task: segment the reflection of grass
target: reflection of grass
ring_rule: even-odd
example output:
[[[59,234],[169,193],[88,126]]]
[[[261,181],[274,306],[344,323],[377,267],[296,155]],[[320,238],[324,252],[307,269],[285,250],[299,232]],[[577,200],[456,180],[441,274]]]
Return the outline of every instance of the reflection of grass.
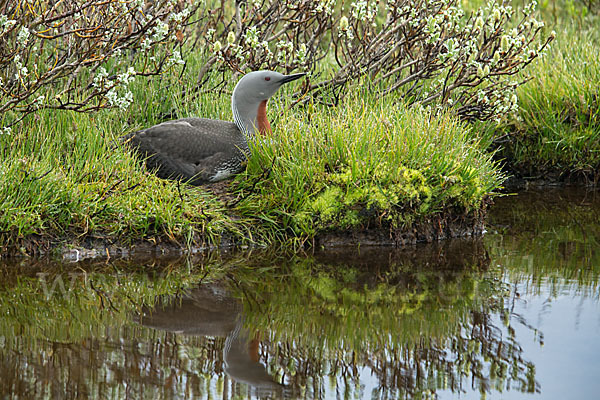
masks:
[[[502,338],[501,328],[493,326],[489,315],[503,310],[503,296],[507,294],[503,284],[480,270],[488,264],[485,252],[476,252],[464,257],[462,267],[444,268],[443,256],[424,256],[415,263],[399,257],[384,267],[373,262],[370,267],[348,265],[341,261],[333,265],[316,262],[310,259],[295,259],[286,264],[281,276],[253,278],[251,270],[242,275],[244,291],[253,293],[253,301],[245,303],[245,320],[251,328],[270,334],[264,348],[270,355],[270,369],[282,372],[298,385],[309,387],[308,379],[325,384],[325,374],[331,377],[342,375],[346,382],[357,378],[356,372],[367,365],[380,382],[381,388],[392,397],[403,398],[422,394],[426,390],[451,389],[456,392],[466,381],[474,380],[473,387],[483,391],[505,387],[507,378],[513,380],[513,387],[526,392],[536,390],[534,367],[523,361],[518,344]]]
[[[9,278],[15,274],[11,271],[3,271],[4,281],[0,288],[0,313],[3,317],[0,321],[0,333],[8,337],[23,336],[29,339],[43,339],[62,342],[100,335],[105,326],[126,324],[130,319],[133,312],[138,312],[142,305],[153,305],[160,296],[174,294],[199,281],[204,274],[201,270],[191,274],[182,269],[162,271],[160,276],[153,276],[144,270],[133,272],[115,274],[114,268],[97,268],[90,271],[80,270],[51,270],[47,272],[41,271],[34,277],[20,276],[16,280]]]
[[[174,398],[186,392],[189,396],[220,398],[223,393],[223,375],[214,376],[214,371],[222,371],[224,338],[180,337],[139,326],[132,321],[143,305],[152,306],[161,300],[181,293],[218,269],[214,267],[202,268],[182,265],[184,260],[165,264],[161,261],[155,267],[152,260],[137,266],[118,262],[107,265],[98,264],[76,268],[38,266],[33,272],[31,266],[21,269],[14,265],[0,268],[0,383],[0,398],[89,398],[95,393],[98,398]],[[68,292],[63,292],[57,285],[51,296],[47,296],[39,276],[44,276],[48,289],[61,278]],[[186,376],[188,380],[174,379],[172,373],[179,377]],[[36,270],[45,275],[32,275]]]
[[[16,368],[28,361],[27,354],[34,351],[47,356],[50,352],[64,361],[60,367],[71,380],[85,379],[85,385],[99,385],[107,378],[120,391],[124,385],[140,388],[145,380],[166,383],[171,378],[159,372],[165,367],[181,376],[173,386],[148,384],[158,392],[190,380],[198,380],[200,374],[222,371],[223,339],[196,338],[157,332],[133,325],[130,315],[144,304],[153,305],[159,295],[179,293],[201,280],[224,279],[244,303],[244,319],[250,328],[263,333],[262,358],[273,372],[285,373],[291,386],[313,391],[312,382],[320,385],[327,377],[354,380],[360,368],[369,368],[390,396],[401,397],[444,388],[456,391],[474,379],[474,387],[485,391],[492,384],[502,388],[509,376],[524,392],[536,387],[532,367],[525,362],[514,338],[506,339],[491,321],[491,315],[503,311],[505,290],[499,280],[485,272],[489,261],[480,241],[464,245],[416,248],[414,252],[385,254],[380,250],[352,256],[352,261],[326,261],[327,257],[272,257],[266,254],[231,259],[214,267],[167,268],[151,269],[149,276],[138,268],[118,267],[122,274],[114,274],[115,267],[85,268],[86,274],[77,276],[69,296],[51,296],[47,301],[38,277],[14,279],[13,270],[4,270],[4,286],[0,292],[0,311],[7,316],[0,325],[0,336],[12,338],[0,352],[0,356]],[[91,378],[87,369],[75,377],[77,357],[90,358],[93,370],[104,372]],[[36,376],[47,369],[44,365],[36,365]],[[25,354],[19,357],[7,352],[15,349]],[[215,381],[212,375],[207,375],[205,384]],[[52,272],[46,278],[50,282],[58,273]],[[87,353],[99,346],[92,356]]]
[[[484,239],[488,247],[493,263],[503,265],[509,274],[521,277],[533,283],[531,287],[539,290],[543,283],[550,282],[553,289],[567,286],[578,292],[582,291],[591,294],[598,291],[600,268],[600,200],[595,192],[588,193],[572,190],[571,192],[546,190],[522,193],[516,198],[506,198],[498,199],[491,216],[491,225],[498,228],[500,233],[496,235],[489,235]]]
[[[489,293],[481,293],[492,288],[470,271],[449,271],[441,272],[436,268],[409,272],[400,265],[396,265],[385,271],[379,279],[368,284],[361,282],[369,272],[347,268],[342,271],[331,269],[308,260],[297,260],[289,264],[289,272],[294,279],[281,281],[253,282],[251,288],[261,294],[268,296],[264,305],[259,299],[261,312],[249,311],[248,322],[257,326],[268,326],[270,330],[295,338],[306,344],[322,346],[325,341],[332,349],[343,344],[348,348],[356,349],[367,343],[386,344],[419,342],[421,336],[430,339],[444,337],[468,317],[470,307],[485,301]],[[381,337],[374,331],[373,326],[380,333],[387,333]]]

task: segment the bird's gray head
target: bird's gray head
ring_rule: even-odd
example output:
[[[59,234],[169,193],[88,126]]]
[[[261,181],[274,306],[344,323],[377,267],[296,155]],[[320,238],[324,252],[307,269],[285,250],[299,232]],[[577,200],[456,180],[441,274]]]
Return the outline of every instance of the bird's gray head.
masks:
[[[248,73],[240,79],[234,90],[234,95],[237,102],[259,102],[270,99],[282,85],[302,77],[306,73],[301,73],[289,75],[285,75],[274,71],[262,70]]]
[[[248,135],[253,135],[255,129],[263,133],[270,132],[270,126],[266,117],[266,103],[269,98],[273,96],[282,85],[300,78],[306,73],[300,73],[289,75],[285,75],[274,71],[262,70],[248,73],[242,77],[235,87],[232,97],[232,109],[235,122],[242,131]]]

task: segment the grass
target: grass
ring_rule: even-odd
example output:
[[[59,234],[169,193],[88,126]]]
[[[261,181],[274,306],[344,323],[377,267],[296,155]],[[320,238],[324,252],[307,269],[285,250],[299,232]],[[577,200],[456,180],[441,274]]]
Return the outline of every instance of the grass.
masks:
[[[33,238],[77,244],[97,236],[127,244],[140,240],[162,240],[180,247],[218,245],[224,237],[238,243],[265,245],[276,243],[299,246],[326,232],[359,230],[375,227],[390,230],[410,231],[421,221],[479,213],[487,199],[501,188],[504,177],[489,151],[490,136],[447,115],[433,115],[423,108],[406,108],[401,99],[392,95],[379,99],[376,88],[368,86],[346,97],[336,109],[313,104],[292,108],[289,94],[295,87],[285,88],[269,102],[269,114],[275,128],[272,136],[255,144],[247,170],[231,182],[229,189],[236,201],[223,201],[204,188],[196,188],[159,179],[145,170],[130,153],[115,144],[118,136],[176,117],[198,116],[231,120],[229,98],[234,82],[230,82],[221,92],[183,93],[195,80],[203,58],[189,50],[183,54],[187,64],[184,70],[172,70],[159,77],[130,83],[135,102],[126,110],[107,110],[92,115],[42,110],[13,128],[12,134],[0,134],[0,248],[4,253],[26,252],[23,244]],[[494,128],[493,137],[509,137],[496,154],[509,161],[512,171],[528,176],[551,173],[584,174],[594,181],[600,166],[600,104],[597,84],[600,80],[598,30],[593,28],[596,17],[589,17],[578,26],[554,26],[559,33],[547,56],[530,67],[531,81],[519,89],[520,116]],[[215,76],[204,87],[218,87],[223,78]],[[9,114],[0,117],[2,123],[13,117]],[[50,87],[47,98],[54,95]]]
[[[598,87],[600,80],[600,64],[597,56],[600,52],[600,32],[593,28],[581,30],[581,26],[571,25],[558,30],[557,37],[548,54],[533,65],[527,73],[532,77],[531,81],[520,87],[518,91],[520,112],[517,118],[511,120],[499,131],[510,134],[510,140],[504,147],[502,155],[509,159],[513,169],[520,175],[543,177],[550,173],[565,175],[587,176],[589,180],[597,181],[599,177],[597,173],[600,167],[600,91]]]
[[[419,108],[407,109],[402,103],[376,99],[370,90],[348,96],[343,105],[335,109],[297,110],[278,119],[278,128],[272,138],[255,145],[246,173],[238,180],[238,189],[244,196],[238,207],[242,215],[256,216],[274,229],[300,236],[313,236],[324,230],[363,228],[369,224],[381,224],[395,228],[405,228],[425,217],[455,207],[465,213],[479,210],[483,199],[499,187],[503,178],[489,155],[481,152],[468,127],[447,115],[436,117]],[[268,179],[259,179],[267,171]]]
[[[540,2],[538,8],[541,18],[546,24],[543,33],[546,37],[552,30],[556,30],[556,39],[552,42],[546,55],[537,59],[522,73],[523,77],[531,77],[530,81],[518,88],[519,113],[492,127],[483,128],[484,143],[491,143],[495,137],[497,142],[489,148],[499,149],[498,158],[502,158],[507,172],[518,177],[558,181],[577,181],[597,185],[600,178],[600,117],[600,91],[597,86],[600,81],[600,63],[597,56],[600,52],[600,16],[597,2],[551,0]],[[474,9],[485,4],[483,0],[461,2],[466,9]],[[522,7],[530,1],[512,0],[512,4],[515,9]],[[589,4],[593,5],[590,11],[582,9]]]
[[[101,236],[127,244],[139,240],[163,240],[180,247],[218,245],[224,236],[236,242],[266,245],[276,243],[302,243],[326,230],[356,228],[379,221],[399,229],[453,207],[460,213],[476,212],[487,196],[499,187],[503,178],[489,155],[482,153],[467,127],[447,115],[436,117],[421,109],[406,109],[399,100],[392,97],[380,99],[366,90],[346,99],[339,108],[330,109],[315,105],[289,110],[291,99],[283,91],[270,102],[270,114],[275,130],[273,136],[254,146],[248,170],[233,181],[229,189],[240,201],[234,205],[225,203],[206,190],[159,179],[144,169],[131,154],[116,144],[118,136],[160,122],[164,115],[197,116],[231,120],[229,98],[233,83],[222,93],[204,93],[195,98],[180,93],[194,77],[201,62],[190,53],[185,73],[174,71],[147,82],[136,80],[131,86],[135,101],[127,111],[109,110],[90,115],[42,110],[15,127],[10,135],[0,135],[0,157],[5,161],[0,168],[0,248],[13,253],[32,237],[77,244],[89,237]],[[220,82],[219,76],[207,86]]]
[[[186,191],[187,201],[183,201],[172,183],[162,181],[144,172],[130,156],[120,149],[116,149],[113,140],[121,131],[113,122],[114,116],[108,113],[93,116],[60,112],[58,117],[44,111],[23,125],[23,129],[3,139],[2,157],[5,161],[0,178],[0,228],[3,232],[4,246],[12,239],[25,238],[32,235],[51,235],[55,237],[80,237],[94,233],[113,236],[146,237],[158,234],[175,241],[188,240],[194,228],[200,228],[209,240],[225,227],[216,225],[229,223],[219,203],[202,191]]]

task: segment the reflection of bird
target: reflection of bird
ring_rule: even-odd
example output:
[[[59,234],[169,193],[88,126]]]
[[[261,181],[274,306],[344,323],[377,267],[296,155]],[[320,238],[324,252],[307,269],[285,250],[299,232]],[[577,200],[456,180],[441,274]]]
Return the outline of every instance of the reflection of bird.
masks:
[[[254,139],[255,129],[264,134],[272,131],[266,115],[266,107],[268,99],[273,96],[282,85],[302,77],[304,73],[285,75],[272,71],[254,71],[243,76],[234,89],[231,102],[235,122],[198,118],[185,118],[166,122],[123,136],[123,141],[129,144],[145,158],[147,166],[151,169],[157,169],[157,175],[162,178],[182,179],[196,185],[219,181],[239,172],[243,169],[243,164],[249,154],[249,143]]]
[[[202,285],[180,299],[175,300],[171,304],[150,309],[145,309],[138,322],[145,326],[153,328],[187,335],[216,336],[227,336],[236,326],[237,319],[241,311],[241,305],[226,293],[225,289],[217,285]]]
[[[259,343],[258,339],[250,339],[250,335],[243,327],[243,319],[241,305],[233,298],[228,295],[225,289],[217,285],[203,285],[191,291],[188,295],[168,306],[145,310],[144,315],[139,318],[138,322],[142,325],[166,331],[190,335],[215,336],[226,336],[223,354],[227,374],[237,382],[250,385],[258,396],[281,394],[284,387],[275,381],[267,372],[264,365],[259,362],[258,347]]]
[[[253,387],[257,396],[261,397],[283,389],[283,385],[276,383],[259,361],[259,356],[258,352],[259,342],[258,338],[251,339],[248,333],[243,327],[242,318],[240,317],[234,330],[227,336],[224,350],[225,370],[236,382],[245,383]]]

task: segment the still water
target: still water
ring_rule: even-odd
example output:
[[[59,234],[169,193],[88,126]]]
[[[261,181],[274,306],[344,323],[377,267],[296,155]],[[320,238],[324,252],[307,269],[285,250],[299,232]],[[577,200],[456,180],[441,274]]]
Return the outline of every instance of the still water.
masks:
[[[0,266],[0,399],[124,398],[173,399],[301,398],[308,399],[597,399],[600,391],[600,195],[564,189],[530,192],[498,199],[491,210],[489,231],[483,239],[451,241],[399,250],[383,248],[346,248],[300,255],[265,252],[207,254],[189,259],[114,260],[72,264],[22,260]]]

